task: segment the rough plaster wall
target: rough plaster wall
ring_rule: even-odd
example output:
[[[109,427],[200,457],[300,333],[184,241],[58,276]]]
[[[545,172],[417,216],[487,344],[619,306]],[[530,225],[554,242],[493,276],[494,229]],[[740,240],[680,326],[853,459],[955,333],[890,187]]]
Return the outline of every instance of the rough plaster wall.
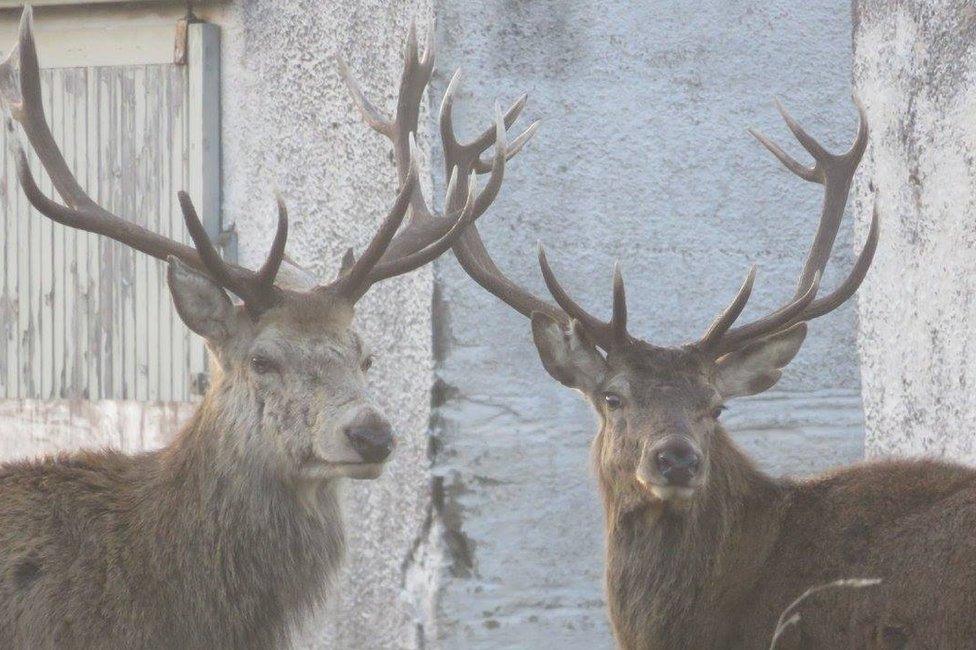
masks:
[[[508,102],[522,90],[530,91],[529,118],[545,118],[536,139],[510,167],[500,199],[483,219],[482,233],[500,266],[539,293],[544,291],[535,260],[536,241],[545,241],[556,272],[586,306],[607,314],[612,262],[620,258],[627,283],[633,330],[658,343],[680,343],[698,335],[734,294],[750,263],[759,263],[758,281],[747,317],[772,308],[790,295],[819,216],[820,189],[790,175],[744,131],[756,125],[791,151],[799,150],[773,108],[773,97],[782,97],[798,119],[832,149],[846,148],[855,134],[856,114],[850,99],[850,7],[838,1],[745,3],[714,0],[693,3],[437,0],[442,70],[461,65],[466,71],[459,126],[470,135],[484,122],[496,97]],[[437,339],[439,362],[435,513],[429,546],[442,552],[443,584],[432,646],[450,648],[609,648],[602,593],[602,516],[588,467],[588,445],[596,426],[586,404],[545,375],[530,341],[529,323],[474,285],[450,258],[438,263]],[[771,471],[804,473],[856,459],[862,451],[862,428],[852,306],[813,324],[806,346],[774,391],[759,399],[734,403],[726,420],[739,439]],[[852,261],[853,242],[848,223],[839,239],[837,261],[826,281],[831,286]]]
[[[235,222],[240,236],[240,259],[246,264],[259,264],[273,236],[273,189],[280,189],[292,215],[288,254],[324,279],[331,279],[347,245],[361,250],[390,206],[396,190],[389,143],[360,122],[331,57],[341,50],[370,97],[380,106],[391,107],[401,64],[401,50],[410,17],[426,25],[431,13],[427,0],[338,2],[261,0],[231,3],[210,17],[222,26],[223,209],[225,222]],[[357,327],[378,356],[370,380],[400,434],[398,450],[383,477],[376,482],[350,482],[345,492],[350,551],[346,567],[326,611],[308,624],[300,647],[359,648],[413,647],[418,614],[403,588],[402,569],[423,520],[429,482],[426,446],[432,366],[430,309],[432,274],[429,268],[377,286],[358,306]]]
[[[883,216],[881,240],[873,269],[861,291],[859,347],[862,361],[868,454],[934,455],[976,463],[976,390],[976,320],[973,316],[976,270],[976,163],[972,157],[976,147],[976,5],[952,0],[900,2],[861,0],[855,2],[855,85],[865,101],[873,131],[867,164]],[[865,177],[857,188],[859,229],[866,230],[874,197]]]

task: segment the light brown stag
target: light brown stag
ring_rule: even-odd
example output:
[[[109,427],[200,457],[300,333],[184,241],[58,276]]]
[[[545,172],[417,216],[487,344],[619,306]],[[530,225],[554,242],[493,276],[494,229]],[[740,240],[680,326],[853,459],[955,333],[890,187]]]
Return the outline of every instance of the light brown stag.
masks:
[[[545,281],[558,307],[531,295],[503,275],[488,254],[475,226],[464,232],[454,250],[463,267],[479,284],[531,320],[534,341],[546,370],[556,380],[583,393],[597,412],[601,428],[592,445],[592,458],[605,508],[607,597],[615,636],[621,648],[767,648],[781,612],[809,588],[843,578],[879,578],[884,582],[865,590],[821,592],[805,606],[800,623],[784,631],[777,648],[963,648],[976,644],[976,473],[967,468],[932,461],[891,461],[857,465],[807,480],[774,479],[761,472],[733,442],[718,418],[727,400],[764,391],[774,385],[803,342],[809,321],[836,309],[855,292],[869,268],[879,235],[876,210],[865,245],[847,279],[831,294],[817,298],[819,279],[828,261],[855,171],[869,139],[864,114],[852,149],[840,156],[825,150],[781,109],[788,126],[816,164],[804,167],[761,134],[753,133],[794,175],[824,186],[825,195],[819,228],[792,299],[781,308],[751,323],[734,326],[751,293],[756,269],[750,271],[736,297],[698,341],[676,348],[657,347],[628,333],[624,286],[618,269],[614,273],[612,318],[606,323],[583,310],[558,283],[541,249],[540,262]]]
[[[335,484],[343,477],[367,479],[379,476],[395,442],[391,427],[368,392],[365,375],[371,360],[352,324],[355,303],[374,283],[419,268],[450,248],[459,234],[486,210],[499,192],[506,161],[532,133],[531,128],[508,146],[505,132],[524,106],[524,97],[472,144],[459,145],[451,128],[452,83],[445,96],[441,123],[444,151],[452,179],[447,191],[449,205],[461,206],[441,217],[427,208],[417,180],[415,138],[420,103],[432,74],[434,53],[429,42],[421,54],[411,28],[394,119],[388,119],[366,101],[342,64],[341,71],[370,125],[392,138],[400,189],[393,206],[359,259],[348,252],[337,280],[304,293],[275,284],[287,237],[288,219],[280,200],[277,232],[266,262],[255,272],[224,262],[212,246],[186,193],[179,197],[194,248],[152,233],[103,209],[89,197],[70,172],[45,120],[30,9],[24,11],[17,47],[0,69],[4,107],[21,126],[64,204],[52,200],[40,192],[23,149],[16,150],[18,180],[35,210],[59,223],[106,236],[167,262],[169,285],[178,313],[190,329],[205,338],[212,355],[215,378],[194,417],[168,448],[131,457],[112,451],[92,451],[0,465],[0,648],[268,648],[285,643],[292,624],[324,597],[343,553],[344,537]],[[476,174],[490,174],[479,193]],[[244,304],[235,307],[226,291],[238,296]],[[479,157],[495,145],[490,161]]]

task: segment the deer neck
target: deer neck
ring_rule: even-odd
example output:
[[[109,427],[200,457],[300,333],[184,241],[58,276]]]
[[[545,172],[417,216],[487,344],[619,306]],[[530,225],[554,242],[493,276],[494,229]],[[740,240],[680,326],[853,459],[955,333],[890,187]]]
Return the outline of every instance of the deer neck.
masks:
[[[716,445],[710,450],[709,477],[692,502],[684,506],[646,502],[638,507],[621,507],[619,493],[601,478],[607,521],[607,590],[611,616],[621,648],[645,648],[721,647],[728,619],[755,582],[763,562],[777,538],[787,491],[784,486],[760,472],[732,441],[724,429],[716,432]]]
[[[179,622],[183,627],[200,621],[199,611],[212,612],[207,629],[187,630],[188,638],[205,639],[217,628],[223,636],[215,647],[226,647],[228,638],[257,647],[276,645],[288,632],[287,625],[322,599],[344,553],[344,537],[336,481],[322,482],[312,487],[288,483],[268,455],[246,453],[246,441],[259,440],[258,420],[242,412],[239,401],[227,400],[226,387],[214,386],[192,419],[170,446],[146,458],[150,464],[139,497],[139,537],[155,567],[154,583],[168,589],[177,619],[183,610],[192,614]]]

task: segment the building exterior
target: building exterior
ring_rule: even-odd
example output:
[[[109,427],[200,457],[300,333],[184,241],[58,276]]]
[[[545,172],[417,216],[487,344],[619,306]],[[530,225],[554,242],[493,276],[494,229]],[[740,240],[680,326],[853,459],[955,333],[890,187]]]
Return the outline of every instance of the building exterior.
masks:
[[[882,208],[882,241],[859,301],[815,322],[803,350],[773,391],[735,404],[724,419],[739,441],[772,473],[806,474],[859,459],[867,453],[933,452],[964,460],[976,459],[966,425],[976,416],[965,382],[975,326],[967,322],[974,265],[970,214],[974,104],[966,82],[974,68],[971,47],[949,60],[935,42],[970,43],[976,17],[963,7],[872,2],[843,2],[689,3],[431,0],[229,1],[192,3],[201,24],[179,25],[187,9],[178,2],[40,2],[36,14],[40,57],[50,85],[49,110],[63,119],[55,135],[85,131],[72,156],[107,201],[161,229],[175,228],[173,193],[186,187],[194,195],[213,236],[245,265],[259,262],[272,236],[273,190],[282,192],[292,216],[289,256],[318,278],[332,275],[346,246],[362,246],[396,190],[388,143],[362,124],[336,72],[333,55],[342,53],[374,102],[389,107],[399,74],[399,56],[410,19],[433,32],[439,63],[418,141],[427,162],[423,181],[435,197],[444,195],[435,112],[454,67],[465,71],[456,115],[460,132],[474,134],[490,119],[493,103],[530,93],[525,122],[542,118],[540,133],[508,168],[502,194],[482,220],[481,231],[498,264],[515,279],[545,296],[534,253],[539,240],[576,297],[595,310],[608,309],[612,261],[619,259],[627,279],[633,332],[662,344],[695,338],[734,293],[751,262],[760,268],[750,310],[765,311],[791,295],[819,216],[820,190],[790,175],[744,132],[752,125],[797,152],[772,103],[778,96],[810,131],[833,150],[845,149],[857,129],[851,82],[867,106],[873,137],[825,285],[842,278],[863,238],[875,193]],[[296,635],[296,648],[612,648],[603,606],[601,513],[587,459],[595,421],[580,398],[549,379],[537,359],[526,320],[477,287],[449,256],[437,264],[379,286],[359,304],[358,325],[379,356],[372,379],[400,433],[401,445],[382,480],[346,486],[350,558],[328,605]],[[190,412],[207,372],[203,348],[170,314],[157,263],[122,254],[90,238],[71,237],[27,214],[7,164],[4,168],[0,300],[0,455],[11,459],[58,449],[109,444],[135,450],[164,444]],[[0,2],[0,40],[13,44],[19,2]]]

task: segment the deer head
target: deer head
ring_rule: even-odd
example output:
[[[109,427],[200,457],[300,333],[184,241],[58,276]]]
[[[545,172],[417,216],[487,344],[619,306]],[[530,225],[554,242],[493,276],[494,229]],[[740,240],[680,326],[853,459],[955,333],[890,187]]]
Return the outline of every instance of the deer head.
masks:
[[[229,431],[258,433],[225,441],[230,453],[260,461],[290,479],[371,478],[378,476],[395,443],[391,426],[370,395],[365,376],[370,364],[369,353],[352,325],[356,302],[377,282],[414,270],[449,250],[463,230],[483,214],[498,194],[507,161],[534,132],[534,125],[508,146],[505,132],[523,108],[525,97],[471,145],[459,146],[450,124],[451,105],[457,86],[457,75],[445,94],[441,134],[450,176],[443,216],[428,207],[419,185],[415,139],[420,103],[433,71],[434,54],[431,39],[419,53],[415,29],[411,26],[394,117],[385,117],[367,101],[340,60],[339,69],[367,123],[393,141],[399,190],[390,211],[360,257],[347,250],[337,279],[303,292],[275,284],[286,246],[289,219],[283,202],[279,198],[277,229],[267,260],[256,272],[224,261],[210,241],[187,193],[180,193],[179,200],[194,247],[161,236],[107,211],[92,200],[75,178],[53,138],[42,108],[39,68],[32,28],[32,14],[29,8],[23,13],[17,46],[0,67],[0,88],[10,131],[17,121],[63,202],[53,200],[41,193],[18,137],[12,137],[19,180],[29,201],[41,214],[61,224],[106,236],[168,263],[168,281],[176,308],[185,325],[205,339],[217,369],[202,412],[218,409]],[[477,175],[489,174],[485,188],[478,190]],[[483,161],[481,156],[494,145],[494,155]]]
[[[828,261],[844,211],[853,175],[864,151],[868,133],[863,110],[859,103],[860,123],[855,143],[843,156],[830,153],[804,131],[782,107],[778,107],[789,128],[816,162],[812,167],[803,166],[766,137],[752,130],[752,134],[798,177],[824,186],[824,201],[818,229],[792,299],[779,309],[750,323],[734,326],[749,298],[755,278],[755,266],[748,273],[737,295],[697,341],[675,348],[655,346],[628,333],[624,284],[619,268],[614,269],[612,318],[606,322],[585,311],[560,285],[540,247],[539,260],[543,276],[556,305],[537,298],[507,278],[492,261],[474,225],[462,234],[453,250],[465,271],[486,289],[531,320],[534,342],[546,371],[558,381],[585,394],[598,414],[601,425],[594,446],[594,458],[603,488],[617,498],[636,503],[650,501],[682,503],[694,497],[716,469],[711,452],[720,428],[718,420],[726,401],[736,397],[757,394],[772,387],[803,344],[808,322],[837,308],[857,290],[871,263],[878,238],[878,216],[876,211],[865,245],[847,279],[830,294],[818,297],[820,277]]]

